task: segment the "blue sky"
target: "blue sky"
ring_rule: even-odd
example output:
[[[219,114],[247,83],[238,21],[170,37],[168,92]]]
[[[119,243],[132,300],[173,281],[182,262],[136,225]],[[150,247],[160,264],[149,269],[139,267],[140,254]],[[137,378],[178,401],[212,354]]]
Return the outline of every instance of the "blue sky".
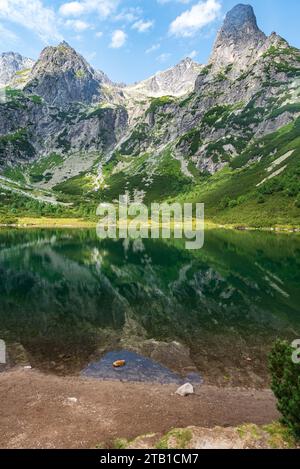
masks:
[[[64,39],[83,55],[94,67],[102,70],[114,80],[130,83],[146,78],[159,70],[165,69],[179,62],[182,58],[189,56],[201,63],[205,63],[209,57],[217,31],[220,27],[225,13],[239,2],[235,0],[77,0],[0,0],[0,51],[16,51],[36,59],[44,46],[51,44],[55,44]],[[291,44],[300,48],[299,20],[300,16],[300,0],[251,0],[248,2],[254,7],[260,28],[268,34],[274,31],[286,38]]]

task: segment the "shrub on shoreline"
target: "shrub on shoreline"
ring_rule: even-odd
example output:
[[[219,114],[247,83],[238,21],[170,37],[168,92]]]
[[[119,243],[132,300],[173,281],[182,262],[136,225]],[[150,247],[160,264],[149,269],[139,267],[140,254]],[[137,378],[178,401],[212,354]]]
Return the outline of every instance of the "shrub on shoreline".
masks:
[[[283,417],[282,422],[289,427],[298,438],[300,437],[300,364],[293,363],[292,356],[294,351],[292,348],[286,341],[278,340],[274,345],[269,357],[269,367],[272,378],[272,383],[271,387],[278,401],[277,406]]]

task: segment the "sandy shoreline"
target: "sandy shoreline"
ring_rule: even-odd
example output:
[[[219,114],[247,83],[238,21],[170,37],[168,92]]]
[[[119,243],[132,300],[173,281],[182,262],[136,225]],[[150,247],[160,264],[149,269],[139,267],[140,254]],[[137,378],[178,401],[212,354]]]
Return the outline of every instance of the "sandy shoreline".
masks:
[[[61,377],[43,374],[34,370],[17,369],[0,374],[0,448],[93,448],[100,444],[111,445],[116,438],[130,439],[153,432],[163,434],[174,428],[193,426],[212,428],[216,426],[228,427],[252,423],[260,425],[271,423],[279,418],[274,397],[270,390],[261,390],[234,388],[220,388],[213,386],[203,385],[195,388],[195,395],[185,398],[174,395],[177,385],[152,385],[140,383],[108,382],[72,377]]]

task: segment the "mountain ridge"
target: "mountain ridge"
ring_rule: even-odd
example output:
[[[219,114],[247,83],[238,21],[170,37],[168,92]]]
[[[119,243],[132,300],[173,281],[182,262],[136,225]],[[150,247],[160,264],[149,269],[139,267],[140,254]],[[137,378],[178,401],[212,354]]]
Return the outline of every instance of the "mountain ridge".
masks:
[[[203,65],[197,63],[187,56],[176,65],[165,70],[156,72],[155,74],[148,78],[132,85],[128,85],[124,88],[127,92],[136,91],[137,93],[151,97],[159,97],[165,95],[180,96],[192,91],[197,76],[203,67]]]
[[[87,69],[93,77],[100,82],[119,90],[125,90],[129,92],[136,90],[138,94],[144,95],[150,97],[158,97],[167,94],[178,96],[183,95],[192,91],[197,74],[204,65],[199,64],[188,57],[183,58],[180,62],[169,68],[164,70],[158,71],[150,77],[132,84],[116,83],[110,79],[106,73],[101,70],[97,70],[90,66],[80,54],[65,41],[55,46],[48,46],[42,51],[40,56],[37,61],[27,58],[16,52],[3,52],[0,57],[6,57],[15,56],[22,64],[11,71],[8,75],[5,81],[1,81],[1,73],[0,76],[0,86],[9,85],[16,85],[15,78],[15,73],[24,69],[30,69],[31,74],[27,78],[27,82],[23,81],[23,85],[27,87],[28,81],[36,80],[37,69],[48,68],[48,63],[43,56],[56,50],[69,50],[82,59],[82,66],[85,61],[85,65],[81,68]],[[183,76],[172,79],[172,75],[179,75],[180,71]],[[169,89],[167,86],[167,81],[168,77],[171,82]],[[175,80],[174,89],[171,87]],[[51,60],[49,65],[51,66]]]
[[[0,106],[0,163],[6,175],[14,175],[13,166],[28,165],[27,177],[35,187],[51,189],[64,200],[84,197],[92,203],[97,199],[109,201],[117,199],[119,194],[128,193],[133,200],[137,195],[148,202],[170,198],[200,197],[210,206],[213,199],[219,208],[211,206],[211,213],[233,213],[235,205],[245,204],[255,208],[259,200],[273,201],[273,188],[277,183],[280,202],[290,192],[287,206],[295,203],[300,191],[297,168],[300,109],[300,51],[275,33],[267,37],[258,27],[252,6],[239,4],[228,13],[218,35],[208,65],[199,65],[186,58],[176,66],[132,87],[116,86],[100,76],[79,54],[66,43],[43,51],[22,91],[9,90],[7,102]],[[225,178],[218,198],[210,196],[218,193],[218,178]],[[241,188],[237,176],[240,172],[248,176]],[[261,195],[264,188],[270,186],[269,194]],[[297,213],[297,207],[293,205],[289,213]],[[202,182],[207,189],[204,193],[200,188]],[[261,202],[260,210],[268,205]],[[288,170],[293,167],[295,173]]]
[[[48,103],[53,105],[64,106],[75,102],[90,103],[95,102],[101,97],[100,86],[101,82],[97,78],[96,72],[87,62],[83,57],[64,41],[55,47],[51,46],[45,48],[42,52],[38,60],[33,66],[29,80],[25,87],[26,92],[38,94]]]

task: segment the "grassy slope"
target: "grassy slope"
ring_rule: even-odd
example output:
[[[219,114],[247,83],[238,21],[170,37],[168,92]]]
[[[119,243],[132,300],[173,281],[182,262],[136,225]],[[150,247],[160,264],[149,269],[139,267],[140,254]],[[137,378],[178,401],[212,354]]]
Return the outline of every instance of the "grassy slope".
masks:
[[[214,175],[203,180],[201,184],[196,184],[191,191],[181,193],[176,199],[180,201],[204,202],[206,207],[206,216],[215,222],[227,224],[245,224],[258,227],[281,225],[293,225],[300,226],[300,117],[295,122],[262,139],[248,148],[228,166]],[[260,182],[271,174],[267,170],[271,163],[291,150],[295,150],[287,160],[276,166],[275,170],[288,166],[281,174],[257,187]],[[259,161],[252,158],[262,157]]]
[[[300,227],[300,118],[276,132],[250,145],[226,167],[212,176],[201,176],[190,160],[189,167],[194,175],[194,181],[188,178],[180,171],[180,162],[173,159],[170,150],[166,150],[160,157],[156,156],[155,167],[153,172],[153,162],[149,164],[149,155],[143,155],[139,157],[123,157],[119,154],[116,162],[111,162],[106,171],[105,182],[109,187],[100,191],[100,198],[107,201],[116,199],[128,189],[132,194],[134,189],[145,190],[146,194],[145,199],[146,203],[163,200],[185,202],[201,202],[205,203],[207,218],[217,223],[228,224],[239,224],[257,227],[268,227],[277,225],[292,226]],[[287,166],[281,174],[257,187],[260,182],[273,173],[267,171],[271,164],[286,153],[295,150],[286,160],[276,166],[274,170]],[[119,161],[127,161],[128,165],[125,169],[114,174],[112,170]],[[152,181],[147,188],[145,182],[150,173]]]
[[[96,206],[102,201],[114,201],[128,190],[131,195],[136,191],[145,191],[145,203],[156,201],[205,202],[206,218],[216,223],[260,227],[267,227],[279,225],[300,227],[300,116],[293,123],[251,144],[222,170],[211,176],[200,174],[188,156],[189,170],[195,176],[192,180],[182,173],[180,162],[174,159],[169,147],[159,155],[143,154],[139,156],[128,156],[117,153],[111,162],[104,167],[104,182],[99,191],[95,192],[92,173],[83,173],[62,183],[55,187],[56,198],[61,201],[74,203],[72,208],[48,207],[14,194],[1,194],[0,218],[27,216],[68,217],[81,217],[95,220]],[[47,158],[29,165],[26,171],[32,183],[56,165],[61,165],[61,156],[53,154]],[[276,170],[286,166],[281,174],[257,187],[260,182],[272,173],[267,171],[271,164],[289,151],[294,151],[286,160],[276,166]],[[24,167],[5,170],[5,175],[24,184]]]

